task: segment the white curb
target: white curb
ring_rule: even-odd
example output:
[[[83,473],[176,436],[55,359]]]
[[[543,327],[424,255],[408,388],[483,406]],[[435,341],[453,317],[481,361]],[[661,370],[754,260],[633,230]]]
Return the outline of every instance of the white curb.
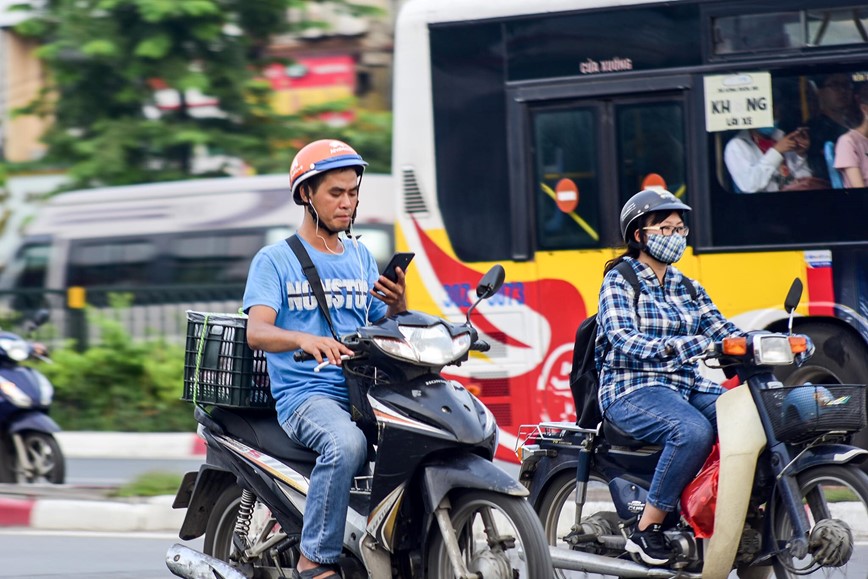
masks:
[[[195,433],[144,433],[69,431],[54,434],[66,458],[115,458],[138,459],[184,459],[204,456],[204,445]]]

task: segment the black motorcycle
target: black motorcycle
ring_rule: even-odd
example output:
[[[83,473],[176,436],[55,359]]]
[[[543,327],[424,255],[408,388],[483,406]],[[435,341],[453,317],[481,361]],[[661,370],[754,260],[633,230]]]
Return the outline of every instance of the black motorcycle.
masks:
[[[20,364],[29,359],[48,361],[46,353],[40,345],[13,332],[0,331],[0,482],[21,483],[63,483],[65,476],[65,461],[60,447],[53,434],[62,430],[48,414],[55,390],[47,378],[35,369]],[[48,311],[39,310],[32,319],[25,322],[25,331],[30,333],[48,320]]]
[[[492,463],[497,441],[497,425],[491,412],[458,382],[442,378],[441,368],[467,360],[469,352],[489,349],[470,323],[470,313],[480,301],[495,294],[503,284],[504,269],[496,265],[479,283],[476,300],[463,323],[453,323],[419,312],[405,312],[359,329],[341,340],[356,353],[341,364],[348,381],[364,388],[379,429],[370,470],[354,479],[340,565],[343,578],[415,578],[538,579],[552,576],[552,564],[540,523],[526,499],[527,489]],[[215,406],[208,412],[197,405],[195,415],[208,448],[206,462],[198,472],[187,473],[173,506],[188,509],[179,536],[186,541],[205,534],[203,554],[176,543],[167,554],[167,566],[180,577],[286,577],[296,565],[310,474],[317,455],[292,443],[278,424],[272,411],[234,410]]]

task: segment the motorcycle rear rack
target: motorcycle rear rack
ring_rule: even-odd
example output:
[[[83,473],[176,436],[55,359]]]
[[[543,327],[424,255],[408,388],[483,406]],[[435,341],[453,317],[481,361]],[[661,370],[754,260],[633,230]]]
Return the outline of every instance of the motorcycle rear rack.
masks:
[[[593,434],[598,434],[598,428],[589,429],[581,427],[572,422],[542,422],[537,424],[523,425],[519,426],[514,450],[516,451],[527,443],[528,439],[533,439],[537,441],[548,441],[553,442],[561,440],[568,433]]]

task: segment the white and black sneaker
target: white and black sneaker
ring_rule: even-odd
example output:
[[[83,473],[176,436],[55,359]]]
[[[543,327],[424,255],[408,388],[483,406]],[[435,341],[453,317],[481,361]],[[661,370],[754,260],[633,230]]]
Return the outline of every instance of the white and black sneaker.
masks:
[[[672,561],[674,555],[667,542],[662,530],[662,525],[658,524],[653,524],[643,531],[635,530],[626,543],[626,549],[628,552],[638,554],[646,564],[658,566],[667,564]]]

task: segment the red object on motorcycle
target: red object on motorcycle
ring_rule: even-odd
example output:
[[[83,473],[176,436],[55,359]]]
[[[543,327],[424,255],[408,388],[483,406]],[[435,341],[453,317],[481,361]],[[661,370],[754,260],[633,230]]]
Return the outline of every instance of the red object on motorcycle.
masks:
[[[720,384],[724,389],[729,390],[733,389],[741,384],[741,382],[738,376],[734,376],[724,381]]]
[[[697,538],[710,538],[713,533],[720,464],[719,443],[715,443],[709,456],[696,478],[687,485],[682,494],[681,501],[683,517],[694,530]]]

